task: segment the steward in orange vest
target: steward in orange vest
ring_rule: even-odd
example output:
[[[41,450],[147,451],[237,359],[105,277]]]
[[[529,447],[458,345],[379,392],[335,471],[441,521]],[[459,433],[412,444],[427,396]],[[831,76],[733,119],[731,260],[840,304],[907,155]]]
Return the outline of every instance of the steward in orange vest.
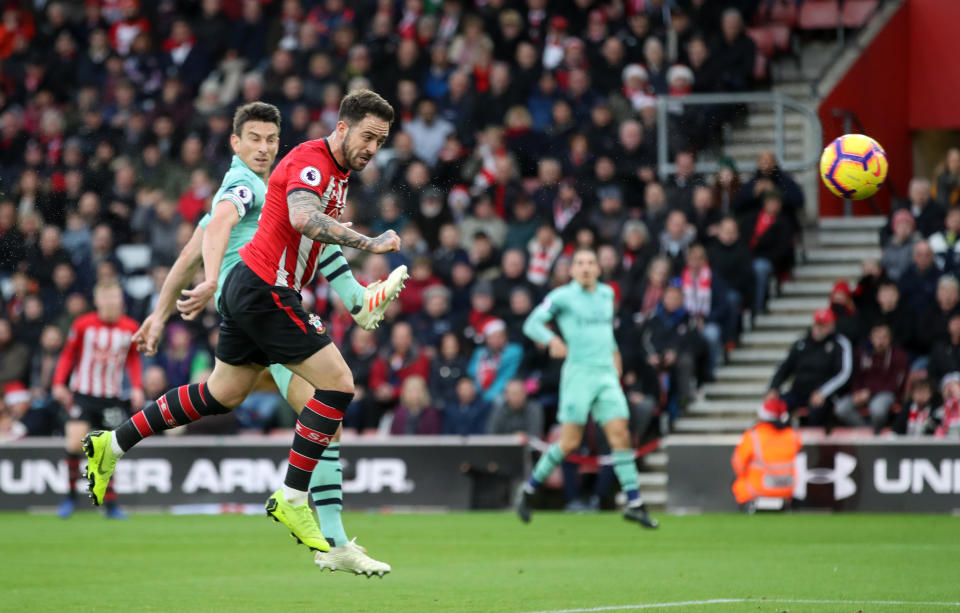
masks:
[[[787,406],[781,399],[774,397],[766,400],[758,410],[758,423],[744,433],[731,458],[731,464],[737,477],[731,489],[739,505],[746,505],[759,497],[782,498],[789,502],[792,498],[795,480],[795,458],[802,445],[799,435],[794,429],[788,426]]]

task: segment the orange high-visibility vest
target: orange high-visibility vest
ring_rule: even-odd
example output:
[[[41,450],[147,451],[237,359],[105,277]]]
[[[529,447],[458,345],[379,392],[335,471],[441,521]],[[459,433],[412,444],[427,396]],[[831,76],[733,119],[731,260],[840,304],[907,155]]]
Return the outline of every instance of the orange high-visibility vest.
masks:
[[[802,445],[799,434],[793,429],[788,427],[780,429],[767,422],[761,422],[744,433],[733,454],[731,462],[737,477],[732,487],[733,493],[738,503],[742,504],[752,500],[759,496],[791,499],[795,481],[795,458]]]

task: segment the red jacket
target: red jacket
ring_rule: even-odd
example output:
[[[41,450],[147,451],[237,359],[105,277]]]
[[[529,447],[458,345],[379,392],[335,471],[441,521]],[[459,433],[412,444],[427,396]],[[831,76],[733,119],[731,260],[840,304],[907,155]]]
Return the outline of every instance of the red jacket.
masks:
[[[394,394],[394,399],[398,399],[403,380],[412,375],[418,375],[429,381],[430,365],[430,360],[426,353],[413,347],[410,353],[399,363],[391,363],[392,352],[388,353],[382,353],[376,357],[371,366],[369,380],[369,386],[371,391],[375,390],[383,384],[386,383],[392,386]]]

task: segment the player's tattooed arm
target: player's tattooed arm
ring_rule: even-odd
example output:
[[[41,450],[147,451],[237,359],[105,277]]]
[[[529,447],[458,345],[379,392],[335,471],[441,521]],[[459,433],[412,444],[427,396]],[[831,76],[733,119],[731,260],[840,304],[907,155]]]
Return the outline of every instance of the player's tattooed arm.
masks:
[[[375,238],[368,237],[352,230],[348,225],[339,222],[322,211],[322,202],[317,195],[307,190],[298,189],[288,194],[287,199],[290,223],[294,229],[312,240],[324,243],[342,245],[376,253],[383,253],[399,250],[400,240],[394,231],[388,231]]]

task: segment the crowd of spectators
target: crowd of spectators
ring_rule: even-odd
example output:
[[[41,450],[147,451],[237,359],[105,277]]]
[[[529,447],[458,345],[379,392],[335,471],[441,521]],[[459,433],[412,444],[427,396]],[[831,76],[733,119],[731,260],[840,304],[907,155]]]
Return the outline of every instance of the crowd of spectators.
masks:
[[[795,344],[788,359],[782,364],[770,385],[773,394],[791,373],[797,375],[785,398],[792,409],[801,409],[814,424],[872,427],[878,433],[891,430],[900,434],[960,435],[960,239],[960,149],[951,148],[936,173],[935,182],[919,177],[911,180],[906,199],[894,205],[887,224],[880,231],[881,259],[863,261],[863,274],[854,286],[839,280],[830,292],[829,307],[817,312],[811,332]]]
[[[266,100],[283,111],[280,156],[298,143],[330,133],[343,92],[366,85],[388,97],[398,113],[390,139],[367,170],[352,177],[347,215],[361,232],[399,231],[405,248],[387,257],[349,253],[361,282],[385,277],[391,266],[408,263],[413,277],[376,334],[360,330],[322,280],[304,290],[305,305],[321,315],[356,376],[358,395],[345,424],[359,431],[468,433],[522,431],[540,437],[553,420],[560,366],[521,334],[522,321],[549,289],[569,281],[569,255],[576,245],[596,247],[605,281],[615,287],[626,387],[640,436],[659,410],[675,417],[736,340],[743,310],[761,311],[769,284],[789,270],[804,195],[768,152],[760,156],[755,176],[742,176],[728,160],[714,177],[696,173],[697,152],[717,144],[725,112],[671,106],[669,147],[677,172],[666,179],[655,173],[656,96],[750,89],[756,50],[743,28],[756,0],[579,0],[549,5],[546,0],[367,0],[225,0],[179,1],[93,0],[86,2],[4,2],[0,27],[0,283],[4,316],[0,323],[0,382],[6,391],[1,430],[23,415],[26,403],[50,419],[30,421],[31,432],[56,431],[49,391],[53,365],[71,320],[90,309],[90,290],[99,279],[118,278],[127,290],[127,313],[139,320],[149,312],[168,269],[205,211],[228,163],[232,110],[250,100]],[[218,332],[213,306],[196,322],[173,321],[158,356],[145,362],[146,397],[206,376]],[[259,391],[236,413],[236,428],[261,430],[292,423],[275,392]]]

